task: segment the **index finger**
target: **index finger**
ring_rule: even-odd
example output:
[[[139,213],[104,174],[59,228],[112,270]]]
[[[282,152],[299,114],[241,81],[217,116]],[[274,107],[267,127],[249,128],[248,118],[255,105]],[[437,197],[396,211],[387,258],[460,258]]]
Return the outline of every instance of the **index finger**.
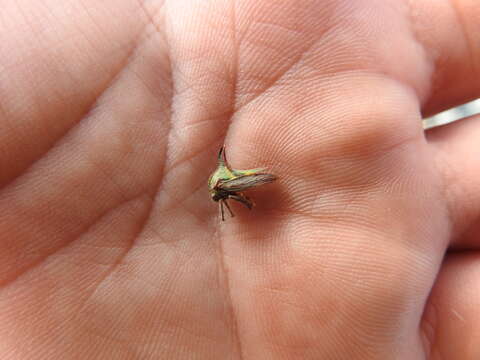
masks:
[[[413,29],[419,41],[424,47],[427,56],[433,64],[433,70],[430,93],[423,105],[423,113],[427,116],[467,102],[480,96],[480,21],[480,3],[476,0],[420,0],[409,2]]]

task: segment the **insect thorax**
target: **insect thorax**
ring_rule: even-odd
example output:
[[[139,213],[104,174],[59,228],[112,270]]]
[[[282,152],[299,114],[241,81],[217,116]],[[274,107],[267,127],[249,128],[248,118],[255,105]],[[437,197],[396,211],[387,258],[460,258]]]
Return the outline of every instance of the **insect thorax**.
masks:
[[[235,194],[232,192],[227,191],[217,188],[215,188],[211,193],[212,200],[217,201],[224,199],[228,199],[229,195]]]

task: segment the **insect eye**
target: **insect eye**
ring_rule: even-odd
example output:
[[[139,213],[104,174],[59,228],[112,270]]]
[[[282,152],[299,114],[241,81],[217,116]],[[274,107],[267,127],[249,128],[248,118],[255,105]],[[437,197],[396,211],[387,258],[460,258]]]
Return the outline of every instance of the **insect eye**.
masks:
[[[215,201],[219,201],[220,199],[220,198],[219,194],[215,193],[212,193],[211,196],[212,196],[212,200]]]

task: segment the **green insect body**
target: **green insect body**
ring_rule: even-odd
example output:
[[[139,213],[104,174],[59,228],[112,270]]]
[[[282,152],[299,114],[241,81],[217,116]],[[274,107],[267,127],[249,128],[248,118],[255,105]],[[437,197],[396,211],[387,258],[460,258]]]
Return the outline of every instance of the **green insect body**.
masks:
[[[219,203],[222,220],[224,222],[224,204],[233,218],[234,215],[229,206],[227,200],[232,199],[241,203],[250,210],[255,204],[246,196],[241,192],[250,188],[273,182],[278,178],[275,175],[266,173],[264,168],[241,170],[236,170],[231,168],[226,160],[225,147],[221,147],[218,156],[218,164],[217,168],[209,178],[208,185],[210,194],[213,200]]]

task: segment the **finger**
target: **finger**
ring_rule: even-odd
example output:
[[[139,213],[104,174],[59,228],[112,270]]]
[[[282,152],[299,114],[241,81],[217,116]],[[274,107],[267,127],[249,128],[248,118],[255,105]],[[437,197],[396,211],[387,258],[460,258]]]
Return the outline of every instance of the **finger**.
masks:
[[[427,138],[433,149],[436,163],[443,177],[443,184],[449,206],[454,232],[454,247],[480,247],[478,232],[480,228],[478,221],[480,217],[480,162],[479,151],[480,129],[480,116],[474,116],[442,127],[432,129],[427,132]]]
[[[431,61],[434,69],[431,82],[431,92],[424,105],[423,110],[426,116],[469,101],[480,96],[480,21],[480,3],[476,0],[421,0],[419,1],[410,1],[412,24],[416,36],[425,49],[427,58]]]
[[[448,254],[430,297],[422,321],[421,329],[428,358],[437,359],[450,359],[463,360],[480,358],[480,349],[479,345],[480,339],[480,253],[464,253]]]

